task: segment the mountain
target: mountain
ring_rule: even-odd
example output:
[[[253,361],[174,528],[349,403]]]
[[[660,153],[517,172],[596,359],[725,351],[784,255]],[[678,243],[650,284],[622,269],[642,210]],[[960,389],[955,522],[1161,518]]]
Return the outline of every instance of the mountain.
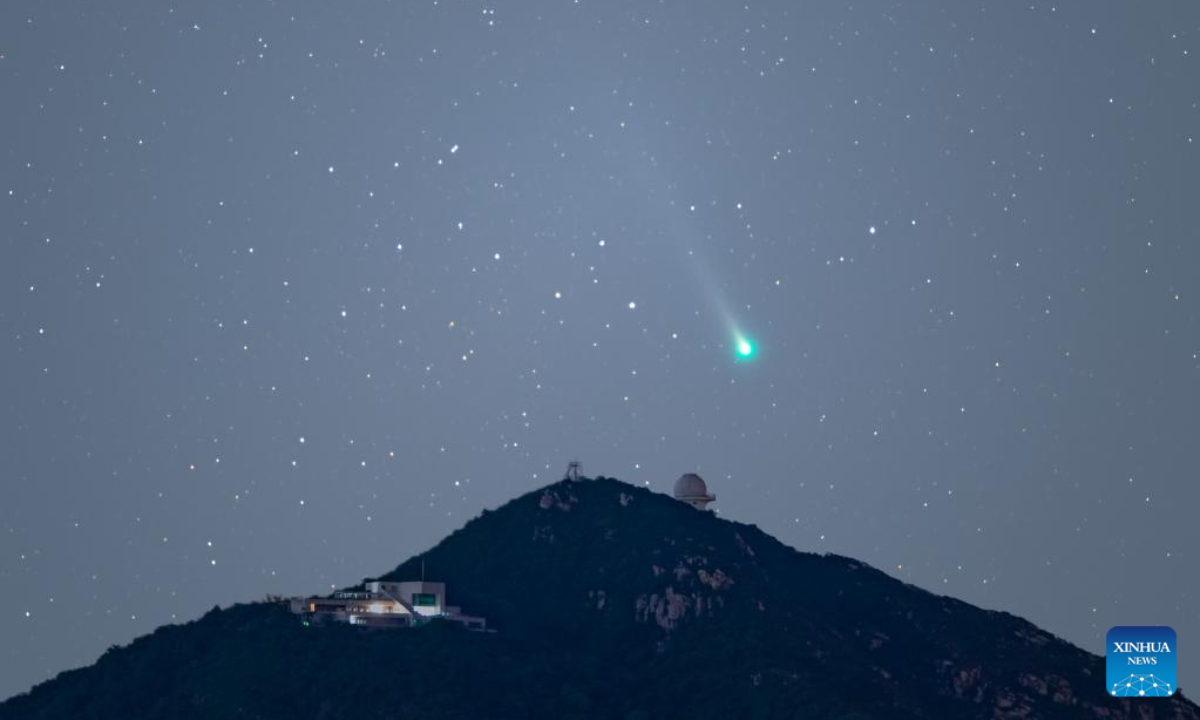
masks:
[[[411,558],[380,579],[409,580],[422,576],[445,583],[449,602],[486,619],[495,633],[470,632],[454,624],[437,622],[410,629],[369,630],[338,623],[307,627],[280,602],[263,602],[213,610],[195,622],[165,627],[107,653],[89,668],[66,672],[0,705],[0,718],[670,718],[802,718],[852,720],[910,718],[1165,718],[1200,720],[1200,708],[1178,693],[1172,698],[1123,699],[1106,695],[1104,661],[1015,616],[979,608],[908,585],[851,558],[798,552],[750,525],[724,520],[643,488],[599,478],[555,483],[479,516],[419,557]]]

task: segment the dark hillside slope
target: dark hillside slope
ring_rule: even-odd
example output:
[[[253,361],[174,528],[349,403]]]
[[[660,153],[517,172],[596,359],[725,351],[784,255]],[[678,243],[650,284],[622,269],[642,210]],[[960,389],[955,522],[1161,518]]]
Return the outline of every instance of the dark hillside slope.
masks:
[[[347,626],[304,627],[279,604],[254,604],[211,612],[196,622],[165,628],[105,655],[94,666],[64,674],[0,706],[0,718],[100,717],[549,718],[771,717],[778,718],[1200,718],[1198,707],[1180,697],[1133,701],[1105,695],[1103,661],[1009,614],[987,611],[915,588],[850,558],[797,552],[751,526],[724,520],[638,487],[602,478],[553,484],[481,515],[431,549],[384,576],[388,579],[426,577],[447,583],[448,601],[487,618],[496,634],[478,634],[439,624],[409,630],[367,631]]]

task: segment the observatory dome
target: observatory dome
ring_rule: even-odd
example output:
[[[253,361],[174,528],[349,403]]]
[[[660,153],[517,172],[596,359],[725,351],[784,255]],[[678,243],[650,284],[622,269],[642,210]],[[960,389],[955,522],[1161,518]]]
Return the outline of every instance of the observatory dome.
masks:
[[[695,473],[688,473],[681,476],[675,483],[673,492],[675,499],[689,504],[698,509],[706,509],[707,504],[715,501],[716,497],[709,493],[705,481]]]

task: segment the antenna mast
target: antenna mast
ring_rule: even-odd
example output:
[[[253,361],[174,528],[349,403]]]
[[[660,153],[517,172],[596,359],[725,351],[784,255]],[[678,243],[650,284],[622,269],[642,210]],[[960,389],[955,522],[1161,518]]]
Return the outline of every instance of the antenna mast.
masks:
[[[569,462],[567,470],[564,476],[564,480],[577,481],[580,479],[580,472],[582,467],[581,462],[577,460],[574,460]]]

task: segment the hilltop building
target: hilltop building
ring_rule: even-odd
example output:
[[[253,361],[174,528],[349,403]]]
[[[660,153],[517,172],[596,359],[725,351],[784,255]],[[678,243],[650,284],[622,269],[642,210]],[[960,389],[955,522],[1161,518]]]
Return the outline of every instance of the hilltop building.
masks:
[[[342,622],[357,626],[395,628],[416,626],[434,619],[443,619],[459,623],[472,630],[486,631],[486,618],[463,614],[460,607],[445,605],[445,583],[422,581],[407,581],[401,582],[370,580],[365,582],[363,591],[338,592],[329,597],[291,598],[289,608],[306,622],[317,624],[328,622]]]
[[[708,504],[716,500],[716,496],[709,493],[705,482],[698,474],[688,473],[683,475],[675,482],[673,494],[676,500],[686,503],[699,510],[705,510]]]

